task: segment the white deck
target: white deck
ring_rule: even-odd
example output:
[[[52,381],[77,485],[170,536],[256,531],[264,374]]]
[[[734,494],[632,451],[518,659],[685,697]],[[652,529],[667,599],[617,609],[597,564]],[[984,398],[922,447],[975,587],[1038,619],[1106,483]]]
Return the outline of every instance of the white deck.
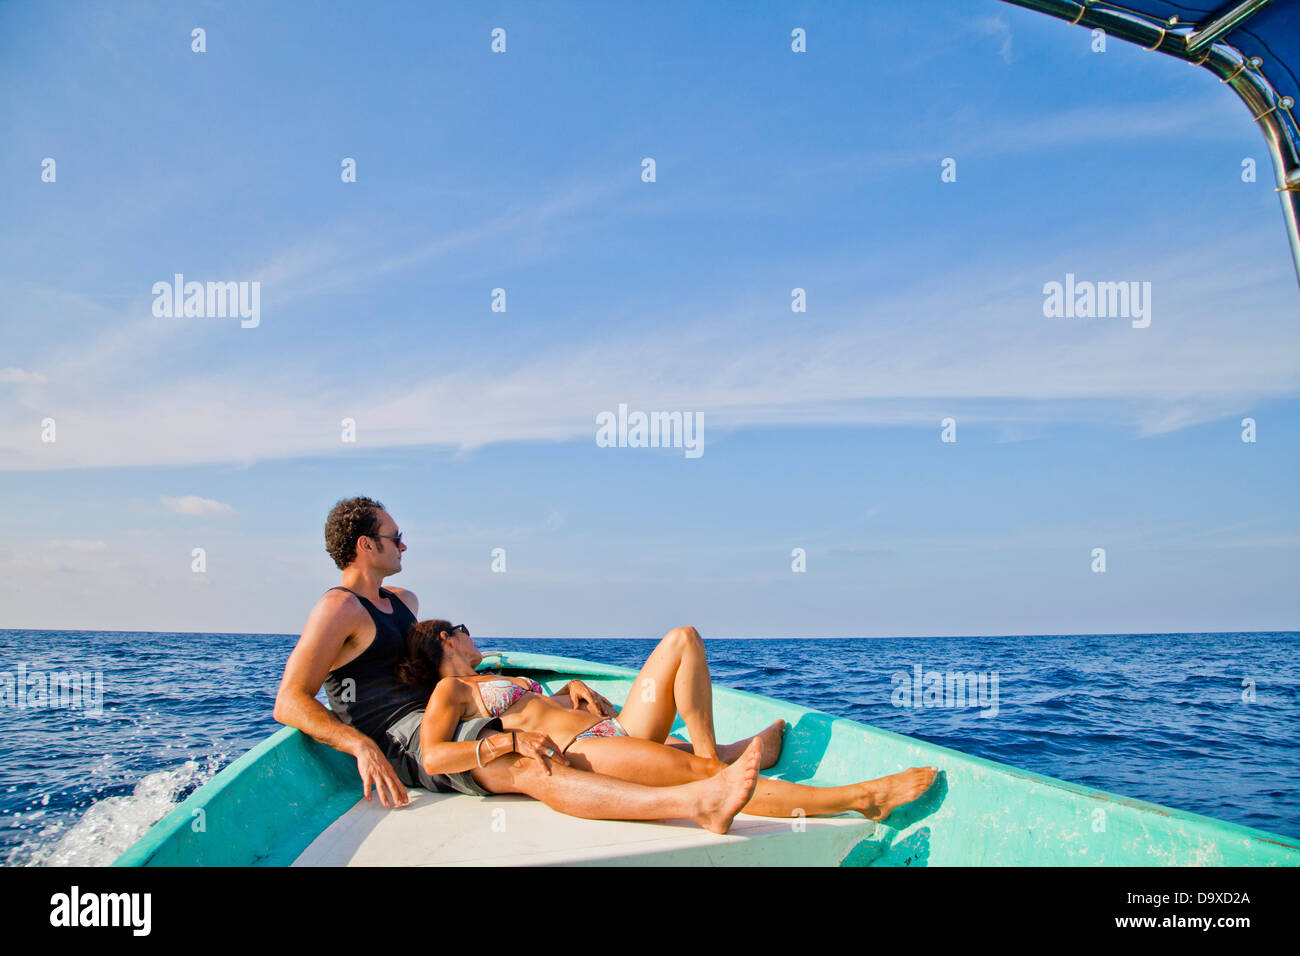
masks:
[[[710,834],[689,821],[626,822],[585,820],[562,815],[537,801],[521,796],[480,797],[410,789],[411,804],[395,811],[361,800],[323,832],[295,861],[296,866],[691,865],[836,865],[859,842],[873,837],[876,826],[855,813],[797,821],[739,815],[727,835]]]

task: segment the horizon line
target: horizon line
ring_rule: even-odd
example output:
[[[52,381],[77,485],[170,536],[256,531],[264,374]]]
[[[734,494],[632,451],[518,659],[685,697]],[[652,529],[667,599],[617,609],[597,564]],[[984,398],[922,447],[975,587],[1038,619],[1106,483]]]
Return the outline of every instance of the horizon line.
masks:
[[[971,638],[1108,637],[1146,637],[1169,636],[1200,637],[1242,635],[1289,635],[1300,636],[1300,629],[1266,629],[1262,630],[1238,630],[1203,632],[1187,631],[1155,632],[1091,632],[1069,633],[916,635],[868,635],[829,637],[764,637],[758,636],[740,637],[732,636],[704,637],[703,640],[771,640],[800,641],[859,640],[914,640]],[[0,634],[30,631],[45,633],[131,634],[152,635],[292,637],[297,638],[302,635],[285,632],[185,631],[163,630],[40,628],[0,628]],[[662,640],[656,637],[622,636],[604,637],[596,636],[561,637],[516,637],[500,635],[482,638],[486,640],[575,641]]]

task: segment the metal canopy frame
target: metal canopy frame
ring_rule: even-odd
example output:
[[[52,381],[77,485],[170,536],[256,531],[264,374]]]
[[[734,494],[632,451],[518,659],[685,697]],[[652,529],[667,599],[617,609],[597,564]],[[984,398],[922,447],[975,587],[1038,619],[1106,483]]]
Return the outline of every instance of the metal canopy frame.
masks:
[[[1245,23],[1272,0],[1238,0],[1220,9],[1201,24],[1182,23],[1177,16],[1163,19],[1104,0],[1001,0],[1089,29],[1100,29],[1109,35],[1208,69],[1231,87],[1248,107],[1264,135],[1272,160],[1297,281],[1300,285],[1300,133],[1292,110],[1295,104],[1291,96],[1280,95],[1264,72],[1261,57],[1247,57],[1222,37]]]

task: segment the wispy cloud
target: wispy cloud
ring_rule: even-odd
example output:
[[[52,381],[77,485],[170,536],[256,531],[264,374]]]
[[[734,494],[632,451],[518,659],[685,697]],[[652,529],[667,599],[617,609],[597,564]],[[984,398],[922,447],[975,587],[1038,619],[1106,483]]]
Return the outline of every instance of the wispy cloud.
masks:
[[[594,415],[626,401],[634,407],[704,411],[711,430],[792,423],[917,424],[960,413],[964,424],[1105,421],[1156,435],[1241,412],[1260,400],[1294,395],[1300,388],[1300,342],[1286,319],[1291,277],[1239,286],[1250,252],[1229,263],[1222,244],[1153,261],[1148,250],[1087,250],[1006,268],[980,262],[941,265],[925,284],[881,290],[866,302],[827,304],[817,322],[764,323],[760,333],[752,311],[716,312],[707,320],[637,321],[620,337],[535,350],[507,365],[494,355],[471,356],[444,374],[395,385],[390,377],[358,376],[340,391],[336,370],[299,363],[270,379],[236,357],[212,369],[161,381],[149,374],[150,350],[122,347],[111,369],[97,372],[77,355],[51,368],[47,385],[28,384],[24,406],[0,408],[0,468],[17,469],[252,461],[326,454],[356,455],[400,445],[445,445],[467,448],[514,440],[567,440],[594,435]],[[1152,327],[1133,330],[1127,320],[1044,319],[1041,285],[1087,262],[1144,261],[1154,289]],[[1249,336],[1234,334],[1220,319],[1224,300],[1255,315]],[[31,421],[34,409],[46,409],[58,421],[59,442],[43,445]],[[341,442],[339,423],[349,416],[357,422],[357,442]],[[1021,437],[1013,428],[1002,432],[1003,441]]]
[[[77,551],[97,551],[104,550],[107,546],[105,541],[97,539],[56,539],[48,543],[50,548]]]
[[[1005,16],[1000,14],[993,16],[974,17],[970,22],[971,28],[978,33],[993,37],[998,47],[998,54],[1003,61],[1008,64],[1013,62],[1012,46],[1013,42],[1013,33],[1009,22]]]
[[[1193,99],[1118,103],[1071,107],[1027,115],[1000,116],[981,111],[975,120],[957,112],[936,130],[909,128],[905,145],[876,145],[790,169],[791,176],[801,179],[814,178],[849,170],[856,176],[883,174],[914,166],[934,166],[944,157],[985,159],[1042,153],[1050,154],[1077,147],[1094,149],[1101,144],[1133,143],[1170,140],[1242,140],[1242,130],[1249,127],[1249,116],[1230,94],[1209,94]]]
[[[393,237],[388,229],[368,230],[359,223],[339,223],[325,236],[317,236],[277,253],[266,265],[248,273],[264,282],[267,306],[282,309],[307,297],[369,284],[475,250],[489,250],[494,260],[534,260],[563,253],[558,245],[539,242],[553,222],[600,205],[619,190],[628,188],[629,176],[622,172],[576,183],[529,207],[509,209],[474,225],[451,230],[431,240],[424,237],[408,247],[401,236]],[[367,250],[367,255],[357,256],[358,248]]]
[[[19,385],[34,384],[42,384],[46,381],[45,377],[37,373],[14,367],[0,369],[0,384],[15,384]]]
[[[175,498],[164,496],[161,499],[163,506],[174,513],[191,516],[203,516],[226,515],[235,513],[235,509],[229,505],[215,500],[192,495]]]

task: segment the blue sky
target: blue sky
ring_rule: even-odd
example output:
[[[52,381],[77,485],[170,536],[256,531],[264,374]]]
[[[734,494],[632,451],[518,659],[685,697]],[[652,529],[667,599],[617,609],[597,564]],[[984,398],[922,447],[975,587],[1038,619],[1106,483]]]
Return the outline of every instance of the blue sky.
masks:
[[[798,637],[1295,629],[1299,623],[1300,302],[1264,144],[1245,108],[1211,74],[1116,41],[1094,54],[1086,32],[996,1],[966,3],[537,5],[0,4],[0,494],[0,627],[295,632],[336,574],[320,531],[335,499],[366,493],[387,503],[410,545],[398,583],[419,593],[425,614],[466,621],[477,635],[546,637],[656,636],[681,623],[713,636]],[[235,318],[155,318],[151,288],[179,271],[192,281],[260,281],[261,324],[245,330]],[[618,408],[702,413],[705,454],[692,461],[678,449],[596,447],[595,416]],[[1043,286],[1070,273],[1082,280],[1151,282],[1151,320],[1044,317]],[[1240,441],[1242,418],[1257,420],[1258,442]],[[357,183],[340,182],[343,158],[357,160]],[[793,28],[806,29],[808,53],[790,51]],[[939,441],[943,418],[957,420],[957,442]],[[1107,549],[1106,574],[1089,569],[1094,547]],[[492,28],[506,29],[506,53],[490,52]],[[506,549],[507,573],[491,572],[492,548]],[[340,441],[341,419],[357,421],[357,442]],[[191,52],[192,28],[206,29],[207,52]],[[207,572],[191,572],[192,548],[206,549]],[[1258,182],[1241,182],[1244,158],[1258,162]],[[806,289],[807,312],[791,312],[793,288]],[[507,312],[491,311],[492,289],[506,289]],[[806,549],[807,572],[791,571],[792,549]],[[57,181],[41,182],[43,158],[56,159]],[[44,418],[56,420],[57,442],[40,441]],[[656,182],[642,182],[642,158],[656,160]],[[956,182],[940,181],[943,159],[956,160]]]

